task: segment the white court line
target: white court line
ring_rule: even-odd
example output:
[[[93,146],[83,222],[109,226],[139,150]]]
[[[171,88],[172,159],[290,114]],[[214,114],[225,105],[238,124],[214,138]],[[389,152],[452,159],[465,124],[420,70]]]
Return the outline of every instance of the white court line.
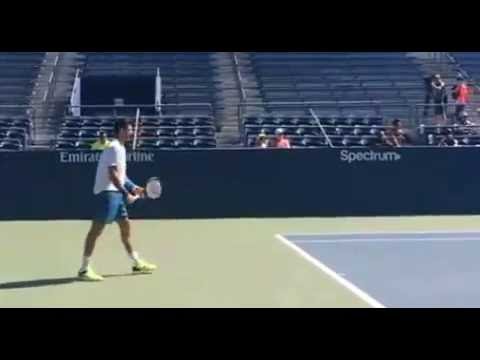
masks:
[[[312,233],[299,233],[285,234],[282,236],[291,237],[289,236],[302,237],[317,236],[321,237],[332,236],[341,236],[350,237],[370,235],[423,235],[427,234],[434,235],[436,234],[441,235],[465,235],[480,236],[480,231],[466,230],[461,231],[454,231],[456,232],[448,231],[376,231],[362,232],[350,233],[334,232]]]
[[[385,308],[385,306],[344,278],[324,264],[317,259],[312,256],[280,234],[274,236],[283,243],[292,249],[305,259],[311,263],[316,267],[325,273],[351,292],[369,305],[374,308]]]
[[[371,239],[348,239],[326,240],[298,240],[292,241],[293,243],[304,244],[327,244],[350,243],[392,243],[399,242],[403,243],[410,242],[418,243],[427,242],[476,242],[480,241],[480,234],[478,238],[443,238],[445,239],[437,238],[422,238],[418,239],[406,238],[390,238],[381,239],[383,238]]]

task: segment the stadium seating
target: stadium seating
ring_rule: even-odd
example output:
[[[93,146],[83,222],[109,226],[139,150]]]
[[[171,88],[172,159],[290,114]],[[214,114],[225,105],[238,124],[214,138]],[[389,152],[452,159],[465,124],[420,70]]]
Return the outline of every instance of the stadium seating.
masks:
[[[31,136],[32,127],[31,122],[28,118],[24,117],[5,117],[0,119],[0,142],[6,146],[0,146],[0,151],[13,150],[23,150]]]
[[[215,101],[214,67],[211,62],[211,53],[206,52],[178,53],[165,52],[155,53],[88,53],[81,53],[84,57],[84,64],[82,68],[82,105],[112,104],[112,98],[124,98],[126,105],[154,104],[154,81],[157,69],[160,69],[162,80],[162,103],[167,105],[162,106],[162,115],[158,115],[154,107],[141,109],[142,118],[139,130],[138,149],[174,149],[207,148],[216,147],[216,126],[212,105]],[[65,117],[58,129],[55,149],[81,149],[95,140],[101,130],[111,137],[113,124],[117,117],[135,117],[137,108],[122,109],[118,108],[83,108],[81,117]],[[135,93],[129,92],[119,93],[118,87],[132,87]],[[192,106],[180,106],[186,103],[200,105]]]
[[[216,136],[213,117],[203,116],[193,117],[191,116],[146,116],[141,118],[138,131],[138,149],[199,149],[216,147]],[[58,129],[57,140],[55,146],[56,150],[75,149],[81,150],[89,147],[93,142],[97,140],[100,132],[105,132],[109,138],[113,136],[113,125],[116,118],[110,117],[66,117]]]
[[[468,76],[476,82],[480,81],[480,52],[452,52],[450,53],[456,62],[459,67],[468,73]]]
[[[1,140],[0,138],[0,151],[19,151],[24,150],[24,146],[20,141],[13,139],[7,139]]]
[[[365,110],[384,116],[407,117],[409,109],[405,104],[422,103],[424,94],[422,73],[419,67],[403,53],[250,53],[252,68],[256,76],[261,96],[263,102],[332,102],[329,106],[318,106],[318,112],[327,115],[346,115],[353,111],[365,114]],[[380,106],[376,109],[360,109],[358,105],[353,107],[339,102],[353,102],[367,102],[380,101],[392,104]],[[280,111],[291,114],[299,115],[297,111],[274,105],[269,105],[265,109],[270,112]]]
[[[292,146],[300,148],[305,147],[321,147],[330,146],[324,135],[325,132],[334,146],[351,147],[364,147],[377,145],[381,143],[380,133],[390,128],[385,123],[384,119],[378,116],[366,117],[322,117],[320,120],[324,131],[313,117],[301,116],[297,117],[287,116],[286,117],[278,116],[265,115],[263,116],[248,116],[243,119],[243,133],[245,146],[250,147],[254,147],[257,138],[260,133],[264,133],[270,138],[274,137],[275,131],[281,128],[291,141]]]
[[[460,146],[475,146],[480,145],[480,126],[466,126],[460,125],[438,126],[429,126],[421,125],[418,130],[423,144],[430,146],[437,146],[446,135],[450,133],[452,134],[454,138],[458,140]]]
[[[24,52],[19,53],[0,53],[0,116],[8,116],[25,115],[26,110],[21,108],[11,108],[1,107],[1,105],[6,105],[25,106],[29,105],[30,100],[35,82],[40,70],[41,65],[45,57],[45,52],[32,53]]]

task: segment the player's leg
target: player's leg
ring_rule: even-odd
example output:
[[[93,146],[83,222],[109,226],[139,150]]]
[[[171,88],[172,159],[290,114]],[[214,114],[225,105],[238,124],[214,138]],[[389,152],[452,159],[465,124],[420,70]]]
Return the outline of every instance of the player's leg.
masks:
[[[95,215],[85,241],[84,251],[83,255],[81,268],[79,272],[79,277],[81,280],[92,281],[103,281],[102,277],[94,272],[90,265],[90,261],[92,256],[98,239],[103,232],[106,226],[114,221],[116,213],[116,205],[112,193],[105,192],[95,196],[95,209],[94,211]]]
[[[128,255],[133,259],[135,258],[136,254],[131,243],[131,224],[129,219],[127,218],[123,218],[118,221],[118,223],[122,242]]]
[[[138,254],[135,250],[131,242],[131,222],[128,217],[128,213],[126,207],[126,205],[123,201],[118,217],[117,222],[120,228],[121,240],[129,257],[133,263],[132,269],[134,273],[150,273],[157,269],[156,265],[151,264],[140,258]]]
[[[96,242],[103,232],[105,228],[106,224],[95,220],[93,221],[92,222],[91,227],[87,235],[85,243],[84,252],[84,257],[89,258],[92,256],[95,248]]]
[[[106,224],[94,220],[91,225],[90,229],[88,233],[85,241],[84,250],[81,267],[79,271],[79,279],[87,281],[102,281],[104,278],[94,272],[90,265],[90,260],[93,254],[97,240],[102,234]]]

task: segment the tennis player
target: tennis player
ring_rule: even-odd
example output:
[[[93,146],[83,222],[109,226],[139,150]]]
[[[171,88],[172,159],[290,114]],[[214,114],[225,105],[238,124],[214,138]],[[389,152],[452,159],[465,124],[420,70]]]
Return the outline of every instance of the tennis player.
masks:
[[[114,138],[110,147],[102,152],[97,169],[94,189],[95,199],[94,218],[86,239],[82,263],[79,273],[79,279],[86,281],[104,281],[103,277],[95,273],[90,264],[90,260],[93,254],[96,243],[107,225],[117,221],[120,228],[122,242],[133,264],[132,269],[135,274],[151,274],[157,267],[141,259],[138,254],[133,248],[130,240],[131,232],[131,226],[127,210],[127,205],[132,204],[139,196],[143,198],[145,190],[131,182],[127,176],[126,152],[125,145],[133,135],[133,129],[131,123],[125,119],[119,119],[114,126]]]

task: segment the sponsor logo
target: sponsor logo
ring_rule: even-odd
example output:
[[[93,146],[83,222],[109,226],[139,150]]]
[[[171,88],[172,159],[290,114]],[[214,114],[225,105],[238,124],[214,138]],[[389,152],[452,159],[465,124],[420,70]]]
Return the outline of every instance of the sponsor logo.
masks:
[[[372,150],[368,151],[353,151],[343,150],[340,154],[340,159],[342,162],[346,162],[350,164],[357,162],[395,162],[400,161],[402,157],[399,153],[395,152],[377,152]]]
[[[79,152],[59,152],[59,159],[61,163],[95,163],[99,161],[101,153],[97,152],[95,153]],[[137,163],[151,163],[155,161],[155,153],[151,152],[134,152],[127,154],[127,161]]]

